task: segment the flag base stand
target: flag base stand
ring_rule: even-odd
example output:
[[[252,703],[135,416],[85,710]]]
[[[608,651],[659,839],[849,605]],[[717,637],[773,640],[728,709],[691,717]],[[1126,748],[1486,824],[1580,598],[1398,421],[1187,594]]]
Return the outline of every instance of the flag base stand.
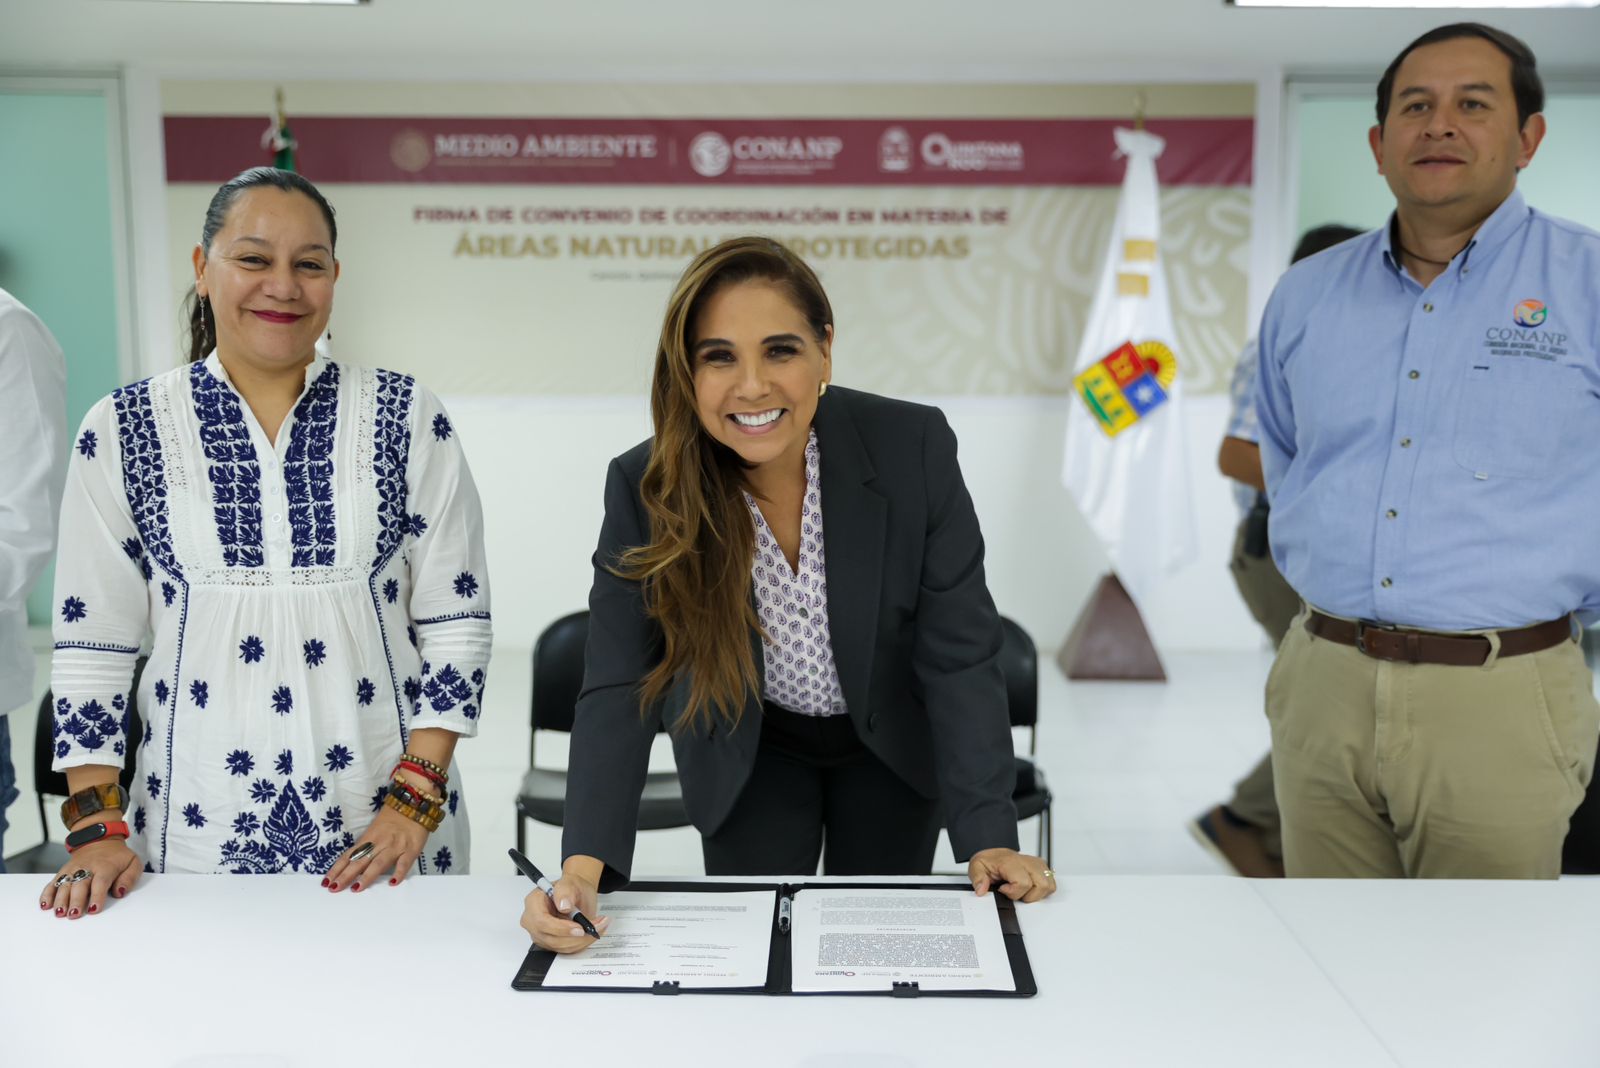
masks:
[[[1070,634],[1057,655],[1056,662],[1067,678],[1074,680],[1166,681],[1167,676],[1137,607],[1115,574],[1109,573],[1103,576],[1079,616]]]

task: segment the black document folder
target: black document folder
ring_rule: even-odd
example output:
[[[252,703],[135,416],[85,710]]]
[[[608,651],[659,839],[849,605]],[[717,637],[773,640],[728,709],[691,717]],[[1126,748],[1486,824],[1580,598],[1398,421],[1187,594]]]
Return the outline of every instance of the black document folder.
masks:
[[[791,979],[791,942],[789,924],[779,922],[783,907],[797,892],[808,889],[849,890],[905,890],[972,893],[971,886],[952,883],[882,883],[860,882],[788,883],[677,881],[629,883],[628,891],[705,893],[772,892],[773,902],[767,979],[764,985],[729,987],[680,987],[674,982],[657,982],[653,985],[622,988],[550,985],[544,982],[558,954],[532,946],[511,984],[516,990],[617,993],[684,994],[741,994],[796,995]],[[1030,997],[1038,994],[1013,901],[1000,894],[990,894],[999,915],[1000,927],[1015,986],[1014,990],[986,990],[921,989],[916,982],[886,982],[882,990],[810,992],[801,990],[797,996],[816,994],[827,996],[967,997]]]

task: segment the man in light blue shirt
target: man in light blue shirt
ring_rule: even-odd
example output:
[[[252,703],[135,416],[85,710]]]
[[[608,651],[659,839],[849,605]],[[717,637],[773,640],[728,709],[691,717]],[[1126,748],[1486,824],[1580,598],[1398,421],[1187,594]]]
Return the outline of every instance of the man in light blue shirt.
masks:
[[[1543,93],[1531,52],[1515,37],[1479,24],[1455,24],[1426,33],[1400,54],[1381,80],[1370,147],[1398,203],[1388,226],[1298,264],[1280,282],[1263,317],[1257,399],[1274,558],[1310,608],[1281,648],[1266,690],[1289,875],[1555,877],[1569,818],[1592,774],[1600,715],[1573,631],[1573,613],[1600,614],[1600,468],[1590,457],[1600,433],[1600,234],[1530,209],[1516,189],[1516,173],[1531,162],[1544,134]]]

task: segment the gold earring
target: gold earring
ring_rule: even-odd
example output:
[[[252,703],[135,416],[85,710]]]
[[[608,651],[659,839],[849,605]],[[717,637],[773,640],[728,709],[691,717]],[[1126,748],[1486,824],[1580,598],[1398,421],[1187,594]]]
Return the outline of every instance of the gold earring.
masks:
[[[818,396],[820,398],[826,394],[828,386],[828,383],[825,381],[820,384]]]

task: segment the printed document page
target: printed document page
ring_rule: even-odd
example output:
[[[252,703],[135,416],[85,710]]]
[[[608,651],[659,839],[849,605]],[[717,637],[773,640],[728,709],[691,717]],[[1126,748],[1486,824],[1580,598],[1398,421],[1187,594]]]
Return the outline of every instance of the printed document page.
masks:
[[[599,940],[581,952],[557,956],[543,981],[545,987],[648,988],[658,981],[677,981],[683,989],[766,986],[776,894],[771,890],[747,892],[616,892],[600,898],[600,914],[611,918],[609,928]]]
[[[917,982],[922,990],[1016,990],[995,901],[968,892],[907,889],[805,889],[793,895],[791,988],[796,992],[886,991],[895,982]]]

